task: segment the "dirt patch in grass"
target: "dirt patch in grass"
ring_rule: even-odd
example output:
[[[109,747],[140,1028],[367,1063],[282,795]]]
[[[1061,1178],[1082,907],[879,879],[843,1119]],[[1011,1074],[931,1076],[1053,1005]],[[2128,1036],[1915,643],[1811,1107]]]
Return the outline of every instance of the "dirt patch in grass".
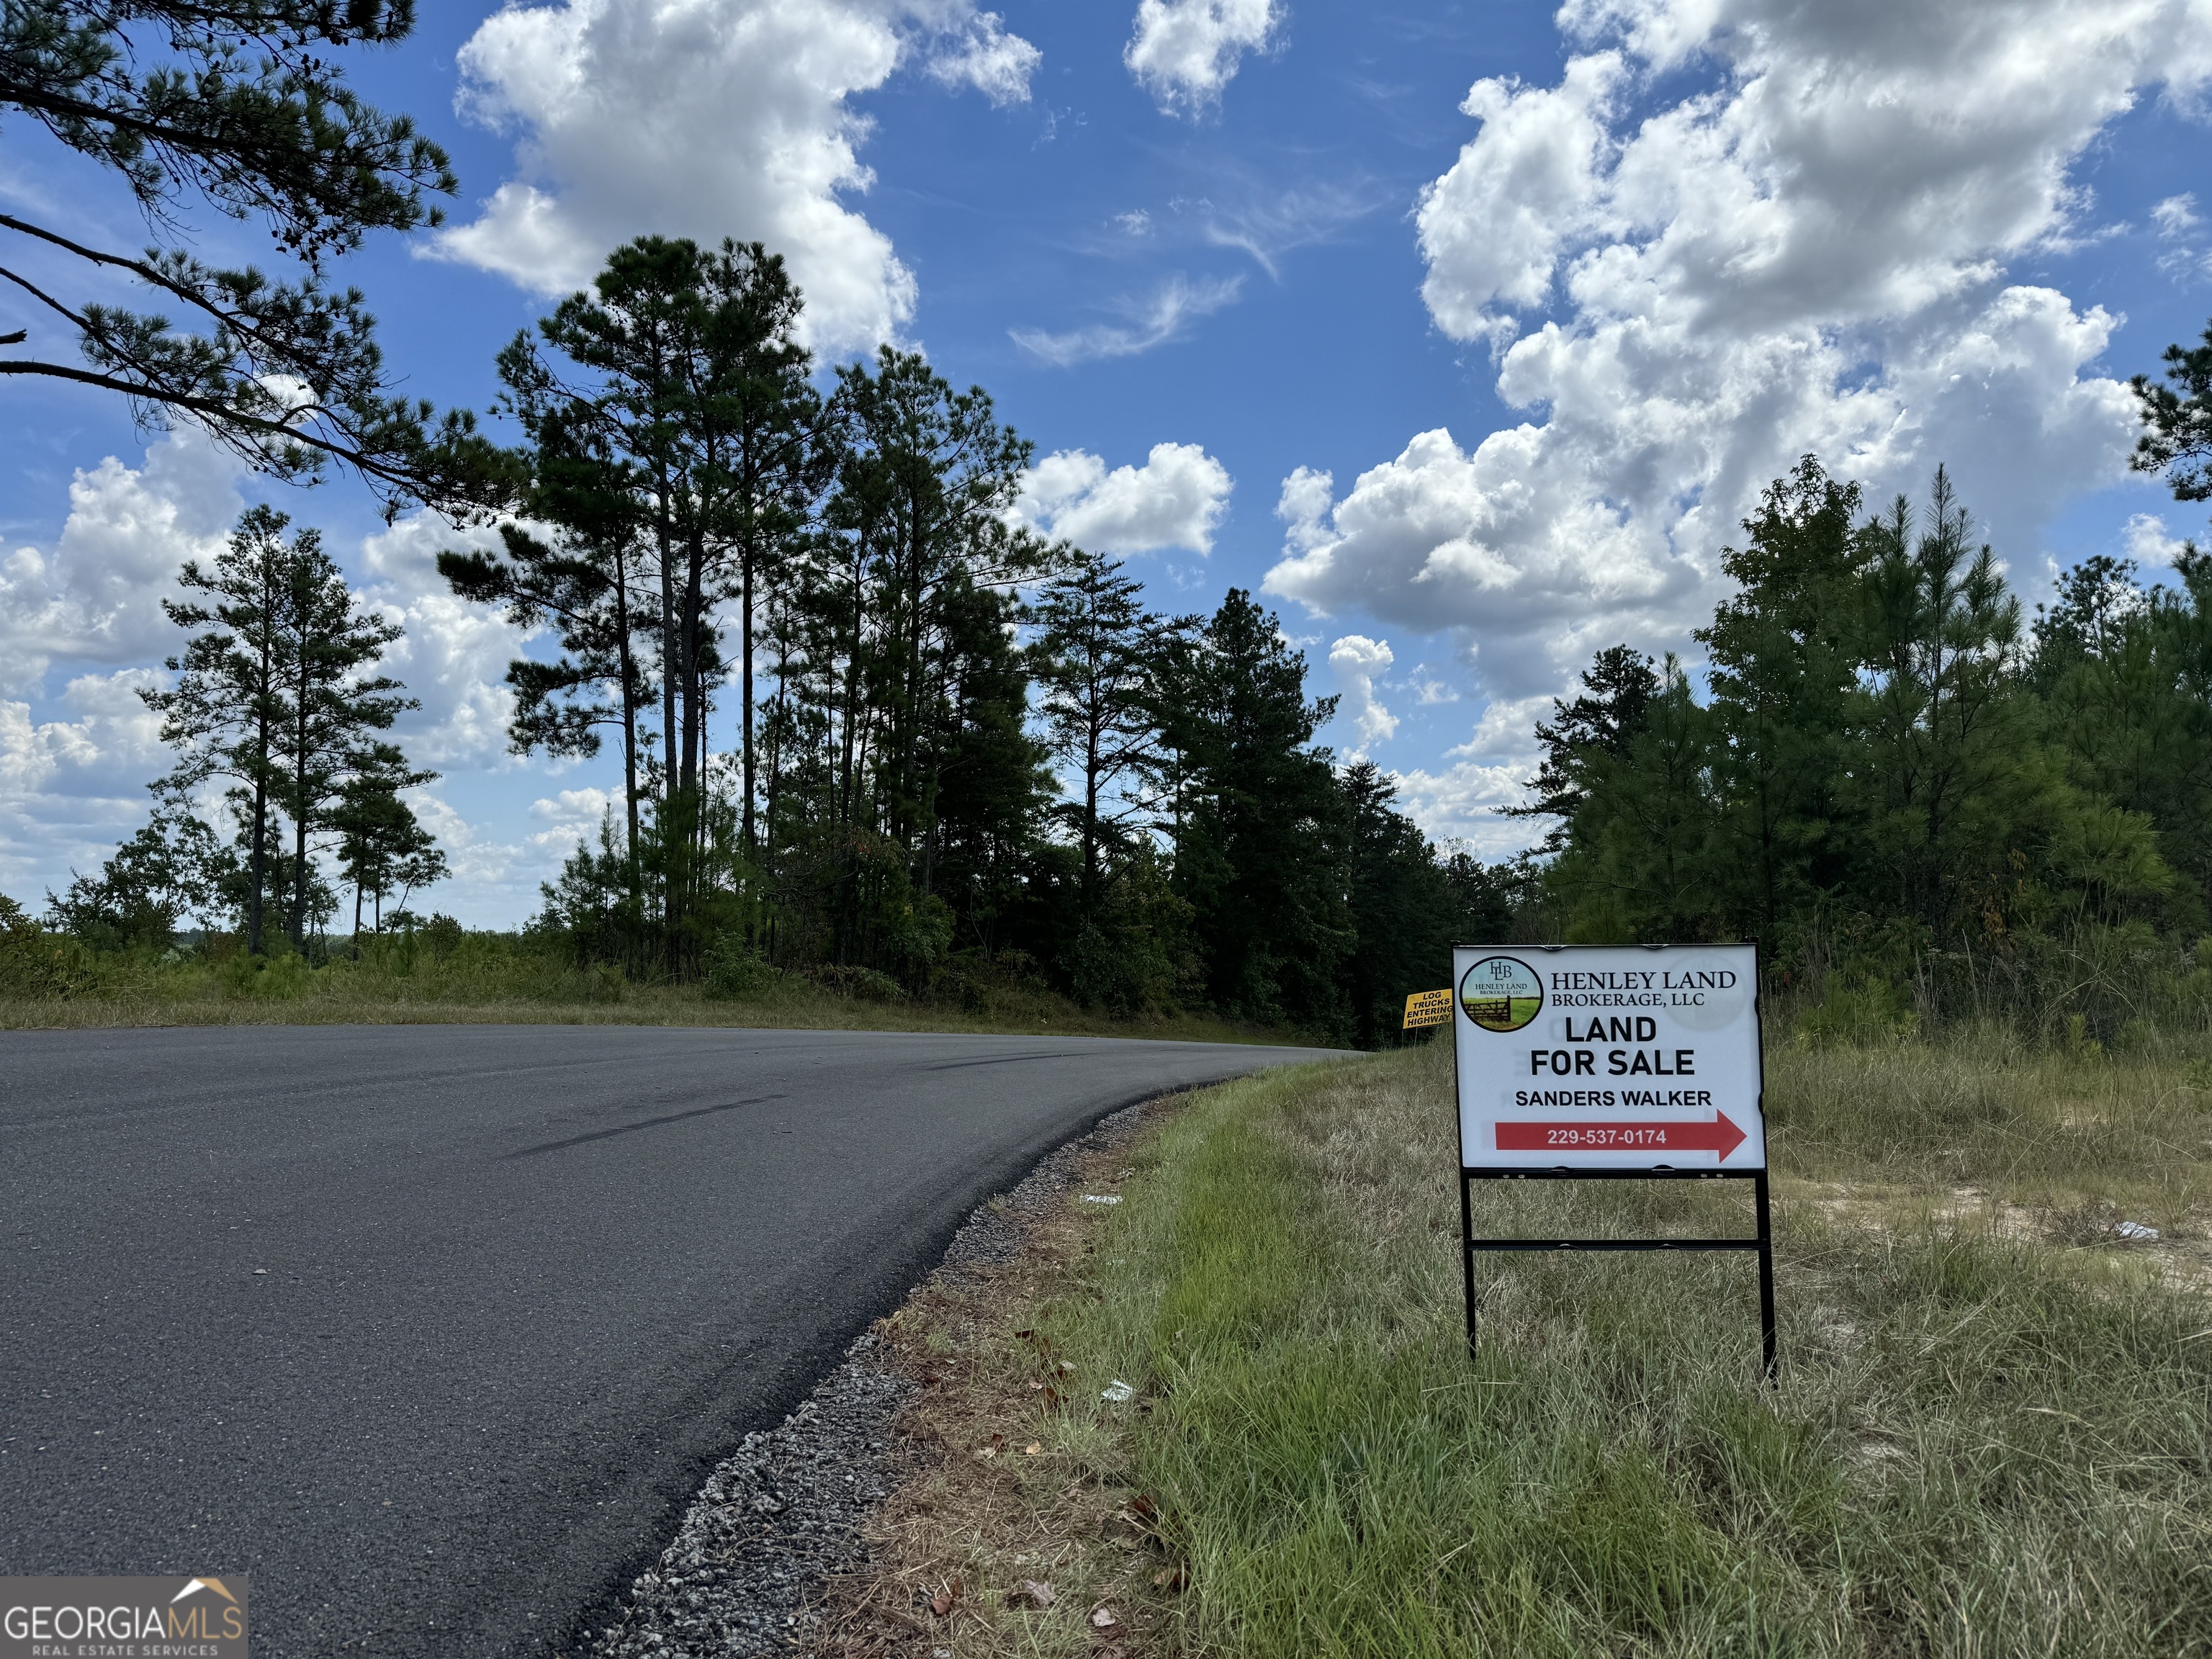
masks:
[[[927,1655],[952,1644],[962,1652],[1133,1654],[1147,1622],[1123,1587],[1137,1587],[1153,1532],[1146,1503],[1073,1450],[1054,1422],[1066,1414],[1076,1385],[1044,1334],[1022,1323],[1026,1310],[1063,1290],[1098,1220],[1118,1205],[1127,1150],[1143,1127],[1175,1109],[1174,1096],[1113,1114],[969,1215],[937,1269],[900,1310],[861,1335],[841,1364],[777,1427],[750,1435],[708,1479],[662,1555],[562,1650],[578,1659],[706,1659],[706,1656]]]
[[[1032,1316],[1079,1290],[1075,1271],[1093,1252],[1102,1223],[1121,1205],[1131,1145],[1178,1107],[1173,1097],[1117,1115],[976,1218],[981,1225],[905,1305],[875,1328],[876,1358],[915,1390],[892,1425],[909,1477],[866,1523],[867,1564],[830,1581],[816,1637],[821,1654],[854,1659],[893,1655],[1087,1655],[1109,1659],[1158,1650],[1163,1623],[1186,1575],[1161,1547],[1158,1510],[1119,1461],[1117,1421],[1152,1407],[1077,1366]]]

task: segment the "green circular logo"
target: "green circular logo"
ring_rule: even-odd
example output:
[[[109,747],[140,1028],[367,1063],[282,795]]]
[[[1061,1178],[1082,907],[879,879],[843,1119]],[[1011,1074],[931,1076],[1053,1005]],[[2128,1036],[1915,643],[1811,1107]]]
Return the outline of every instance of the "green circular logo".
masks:
[[[1534,969],[1515,957],[1494,955],[1474,963],[1462,979],[1460,988],[1460,1004],[1470,1020],[1484,1030],[1501,1033],[1517,1031],[1530,1024],[1542,1009],[1544,999],[1541,980]]]

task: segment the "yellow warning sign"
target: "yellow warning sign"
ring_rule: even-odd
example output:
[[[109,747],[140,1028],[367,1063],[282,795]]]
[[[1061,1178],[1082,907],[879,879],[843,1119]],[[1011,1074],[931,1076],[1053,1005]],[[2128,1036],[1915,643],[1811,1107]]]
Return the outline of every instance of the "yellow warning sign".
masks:
[[[1407,998],[1402,1029],[1412,1030],[1449,1022],[1452,1013],[1452,993],[1449,988],[1438,990],[1413,994]]]

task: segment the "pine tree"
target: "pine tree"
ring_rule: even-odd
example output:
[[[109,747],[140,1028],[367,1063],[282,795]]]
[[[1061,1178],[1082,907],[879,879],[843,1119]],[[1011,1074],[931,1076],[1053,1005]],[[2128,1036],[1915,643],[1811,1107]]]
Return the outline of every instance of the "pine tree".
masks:
[[[2096,555],[2059,578],[2056,605],[2039,609],[2033,680],[2042,689],[2051,730],[2069,752],[2076,781],[2116,806],[2154,822],[2166,857],[2191,877],[2200,904],[2212,900],[2212,568],[2191,550],[2181,557],[2182,588],[2142,591],[2134,584],[2132,565]]]
[[[448,870],[446,857],[400,793],[435,781],[436,772],[412,768],[398,745],[377,741],[356,752],[329,823],[338,836],[338,868],[356,890],[354,935],[361,934],[365,896],[374,894],[373,927],[381,933],[384,898],[396,889],[402,908],[413,891],[443,878]]]
[[[1624,757],[1661,685],[1649,658],[1625,643],[1601,650],[1582,678],[1585,690],[1571,704],[1555,698],[1553,722],[1535,726],[1535,738],[1544,755],[1536,777],[1527,783],[1536,799],[1501,809],[1510,817],[1552,817],[1559,821],[1547,834],[1544,848],[1556,853],[1565,842],[1567,826],[1584,800],[1581,775],[1590,756]]]
[[[591,551],[599,566],[624,565],[605,580],[609,593],[626,593],[639,576],[649,586],[647,611],[635,621],[658,645],[656,681],[661,709],[660,790],[650,838],[632,808],[630,848],[658,847],[664,939],[670,971],[685,970],[690,908],[705,897],[713,808],[706,798],[709,719],[726,673],[720,607],[736,603],[740,733],[739,838],[749,856],[757,842],[755,651],[758,620],[805,529],[832,461],[819,440],[820,402],[808,381],[809,356],[796,338],[801,300],[781,259],[758,245],[727,242],[711,252],[688,240],[647,235],[615,250],[590,291],[572,295],[540,324],[538,340],[520,335],[500,357],[506,402],[537,446],[536,514]],[[550,710],[592,672],[573,656],[566,666],[518,666],[514,678],[536,711]],[[624,507],[618,516],[609,492],[544,488],[556,445],[596,459]],[[465,592],[511,604],[519,590],[456,567]],[[627,641],[631,629],[621,619],[595,630],[609,641]],[[626,745],[634,758],[638,743],[625,697]],[[580,741],[573,727],[554,727],[546,735]]]
[[[1715,716],[1698,704],[1681,666],[1670,653],[1661,666],[1658,686],[1623,755],[1596,749],[1587,755],[1580,775],[1583,796],[1565,850],[1554,867],[1555,876],[1581,890],[1567,933],[1577,942],[1697,941],[1723,932],[1716,877],[1724,863],[1716,842],[1718,789]]]
[[[265,947],[265,907],[272,891],[288,896],[287,931],[295,949],[302,948],[319,881],[309,848],[369,745],[368,733],[388,728],[399,711],[416,706],[392,679],[364,672],[401,634],[397,625],[362,611],[312,528],[287,538],[288,516],[264,506],[249,509],[211,570],[187,562],[179,582],[212,603],[163,602],[167,615],[180,627],[202,629],[167,665],[179,678],[173,688],[141,694],[163,720],[162,740],[180,750],[178,766],[156,788],[179,800],[213,778],[228,778],[246,853],[241,872],[248,949],[258,954]],[[280,814],[291,823],[293,846],[280,861],[274,823]]]
[[[1164,744],[1180,781],[1175,803],[1175,890],[1191,906],[1193,935],[1202,957],[1207,995],[1216,1008],[1259,1020],[1288,1020],[1316,1032],[1341,1032],[1350,1023],[1338,969],[1356,941],[1346,899],[1340,799],[1327,752],[1310,746],[1314,732],[1334,712],[1334,698],[1305,699],[1304,659],[1284,641],[1277,619],[1235,588],[1217,612],[1167,665],[1162,698]]]
[[[228,778],[247,845],[245,913],[248,951],[262,952],[274,806],[281,783],[280,731],[286,717],[285,689],[290,675],[290,636],[284,618],[301,544],[284,543],[287,516],[263,505],[247,510],[210,570],[191,560],[183,566],[179,586],[209,597],[209,604],[161,601],[167,617],[180,628],[204,629],[165,665],[179,678],[172,689],[140,693],[149,708],[162,717],[161,741],[181,751],[178,766],[159,787],[182,795],[213,778]]]
[[[1080,795],[1060,813],[1080,850],[1079,915],[1091,920],[1098,903],[1102,847],[1120,842],[1141,806],[1121,789],[1158,758],[1159,737],[1153,708],[1163,623],[1141,605],[1139,584],[1122,573],[1121,562],[1078,553],[1068,568],[1042,586],[1030,614],[1038,630],[1031,653],[1042,692],[1038,711],[1047,746],[1075,781]]]
[[[404,117],[382,114],[349,88],[331,50],[397,44],[413,30],[412,0],[21,0],[0,10],[0,107],[120,178],[149,225],[169,245],[135,256],[88,246],[16,211],[0,215],[0,228],[35,246],[40,261],[73,261],[81,292],[73,295],[14,279],[44,323],[0,334],[0,347],[36,339],[31,356],[0,361],[0,375],[43,376],[118,393],[146,420],[185,419],[256,467],[289,478],[309,477],[335,459],[393,503],[411,499],[465,511],[502,498],[505,470],[465,414],[432,428],[430,406],[397,395],[358,290],[328,287],[323,268],[377,230],[408,231],[440,223],[441,211],[425,198],[458,189],[446,155]],[[258,270],[211,268],[181,246],[193,202],[233,219],[259,219],[303,272],[298,281],[272,281]],[[117,273],[151,289],[160,312],[131,311],[97,297]],[[62,339],[73,341],[85,366],[59,361]]]
[[[398,625],[360,608],[342,573],[321,548],[319,532],[301,530],[288,553],[278,623],[281,641],[280,718],[272,732],[277,803],[291,823],[293,872],[289,929],[295,951],[305,950],[313,868],[309,843],[325,830],[348,782],[370,759],[373,732],[389,729],[398,713],[420,704],[395,694],[403,689],[395,678],[366,672],[403,634]]]
[[[2200,346],[2170,345],[2164,354],[2166,385],[2154,384],[2147,374],[2130,378],[2143,431],[2130,463],[2136,471],[2164,475],[2177,501],[2196,501],[2212,499],[2212,328],[2206,329]]]
[[[1373,1048],[1399,1040],[1405,997],[1449,982],[1455,908],[1452,890],[1431,848],[1418,827],[1394,807],[1397,786],[1370,761],[1363,759],[1348,767],[1340,781],[1346,808],[1348,875],[1346,895],[1355,937],[1346,965],[1352,1041],[1358,1047]]]
[[[555,403],[523,408],[530,484],[522,500],[527,518],[554,527],[550,541],[514,522],[501,525],[501,554],[475,550],[441,551],[437,568],[459,598],[500,606],[517,628],[532,632],[550,623],[556,630],[562,654],[551,661],[526,657],[511,661],[505,678],[516,696],[508,736],[514,753],[589,758],[599,753],[601,727],[613,727],[620,735],[632,898],[642,890],[638,861],[643,793],[640,715],[659,696],[648,664],[653,619],[641,584],[637,504],[626,487],[626,472],[571,406]]]
[[[812,359],[797,338],[802,301],[781,258],[759,245],[726,241],[702,263],[708,376],[699,394],[710,406],[714,440],[707,451],[720,507],[708,528],[736,595],[741,723],[741,839],[748,857],[757,854],[756,806],[761,781],[756,749],[756,648],[760,616],[786,572],[837,459],[823,428],[821,402],[807,380]]]
[[[1847,702],[1856,684],[1856,538],[1861,494],[1856,485],[1837,483],[1808,455],[1791,474],[1769,487],[1756,514],[1744,522],[1746,545],[1723,550],[1722,565],[1738,591],[1717,607],[1712,624],[1694,635],[1710,652],[1717,834],[1713,898],[1753,921],[1759,939],[1773,948],[1784,918],[1814,892],[1832,886],[1843,877],[1836,844]]]
[[[944,647],[947,663],[943,731],[938,740],[938,776],[930,832],[934,852],[927,892],[948,904],[957,921],[953,944],[978,951],[988,963],[1013,943],[1012,933],[1022,923],[1050,790],[1046,747],[1030,730],[1030,661],[1015,640],[1016,602],[1011,595],[985,587],[965,590],[946,617]]]
[[[1003,588],[1045,573],[1050,550],[1006,522],[1033,447],[998,421],[990,398],[977,386],[958,393],[919,356],[884,347],[874,364],[842,368],[832,414],[842,441],[836,489],[828,507],[828,523],[845,547],[839,554],[836,616],[853,605],[848,649],[882,730],[870,747],[878,758],[882,829],[917,859],[919,888],[931,890],[951,655],[947,649],[949,622],[972,590]]]
[[[701,440],[691,422],[691,389],[700,381],[702,316],[699,249],[687,240],[647,236],[614,250],[591,289],[564,300],[538,327],[550,360],[526,332],[517,336],[498,360],[506,404],[528,433],[558,426],[577,448],[590,447],[621,470],[643,544],[639,565],[659,613],[651,623],[659,650],[663,819],[682,816],[678,799],[695,787],[704,712],[699,702],[701,623],[688,611],[709,598],[691,589],[688,547],[696,541],[707,487],[701,475]]]
[[[1866,672],[1850,715],[1859,754],[1852,770],[1869,827],[1863,854],[1894,882],[1894,904],[1938,937],[1948,932],[1971,883],[2001,866],[2010,847],[2008,829],[2032,807],[2020,796],[2042,793],[2053,781],[2039,760],[2017,672],[2025,665],[2021,605],[2007,590],[1989,544],[1974,544],[1971,521],[1941,466],[1932,484],[1926,528],[1917,530],[1912,509],[1903,495],[1863,530],[1863,602],[1856,655]]]

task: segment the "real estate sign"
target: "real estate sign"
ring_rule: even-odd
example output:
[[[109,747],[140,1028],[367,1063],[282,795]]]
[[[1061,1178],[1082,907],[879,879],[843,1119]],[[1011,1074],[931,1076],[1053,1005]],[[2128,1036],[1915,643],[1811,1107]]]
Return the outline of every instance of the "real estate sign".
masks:
[[[1755,951],[1747,945],[1455,948],[1454,1012],[1462,1170],[1552,1169],[1753,1171],[1765,1167]]]

